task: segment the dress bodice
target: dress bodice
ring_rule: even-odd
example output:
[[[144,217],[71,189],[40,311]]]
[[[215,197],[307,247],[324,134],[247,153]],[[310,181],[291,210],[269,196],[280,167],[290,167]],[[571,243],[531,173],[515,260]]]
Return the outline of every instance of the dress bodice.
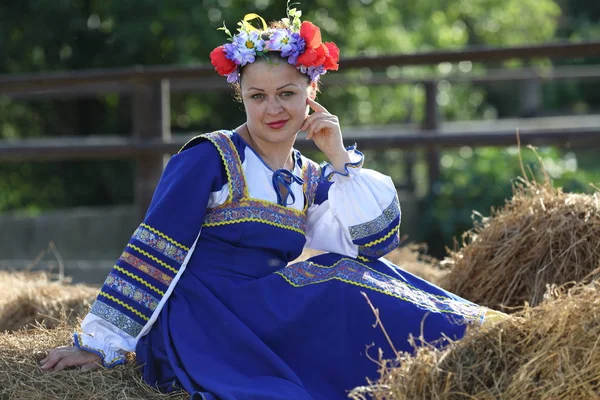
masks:
[[[202,259],[211,259],[210,266],[201,269],[204,271],[208,268],[219,274],[227,273],[254,278],[265,276],[284,266],[300,255],[306,242],[306,230],[307,212],[314,200],[320,172],[317,164],[296,153],[296,168],[287,174],[299,173],[289,181],[289,185],[301,185],[302,196],[293,200],[299,204],[294,207],[251,197],[249,191],[245,173],[263,173],[263,171],[253,171],[248,168],[244,171],[238,150],[228,132],[220,131],[205,135],[206,139],[211,141],[218,150],[225,166],[229,187],[227,199],[224,203],[207,210],[200,239],[197,245]],[[273,193],[277,192],[277,180],[273,179]],[[285,195],[281,202],[288,204]],[[279,171],[275,171],[272,175],[276,176]],[[224,260],[216,263],[212,260]],[[293,194],[291,186],[289,193]]]

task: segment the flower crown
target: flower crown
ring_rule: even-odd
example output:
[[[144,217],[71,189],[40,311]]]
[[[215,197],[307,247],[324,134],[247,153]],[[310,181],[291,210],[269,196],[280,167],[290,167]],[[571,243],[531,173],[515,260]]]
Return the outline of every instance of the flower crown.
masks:
[[[287,8],[287,17],[281,20],[281,27],[273,28],[268,28],[264,19],[256,14],[247,14],[242,21],[238,23],[238,33],[234,35],[224,26],[218,29],[223,30],[229,37],[230,42],[215,48],[210,55],[211,63],[219,74],[227,77],[227,81],[231,83],[239,83],[240,79],[239,69],[249,63],[255,62],[256,58],[264,55],[269,52],[280,52],[282,57],[287,58],[288,63],[295,66],[300,72],[309,76],[314,81],[330,70],[338,70],[339,48],[332,42],[322,43],[320,28],[307,21],[300,22],[301,11]],[[262,22],[262,29],[257,29],[249,23],[257,19]]]

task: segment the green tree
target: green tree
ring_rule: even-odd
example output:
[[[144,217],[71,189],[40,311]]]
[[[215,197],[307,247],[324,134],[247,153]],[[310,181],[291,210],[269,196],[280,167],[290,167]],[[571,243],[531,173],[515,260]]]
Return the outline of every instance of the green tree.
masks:
[[[141,65],[207,63],[209,52],[226,38],[217,28],[225,21],[231,29],[248,12],[257,12],[270,21],[284,15],[283,3],[267,0],[178,0],[167,2],[156,0],[133,0],[125,2],[84,0],[25,0],[0,3],[0,73],[48,72]],[[504,45],[550,41],[554,35],[559,8],[553,0],[467,0],[454,1],[428,0],[412,3],[387,0],[312,0],[300,3],[305,19],[310,19],[322,28],[324,39],[336,41],[344,56],[406,53],[435,49],[459,48],[479,44]],[[0,187],[8,187],[13,194],[0,198],[0,211],[22,208],[37,209],[81,205],[127,203],[132,201],[131,163],[91,162],[42,163],[28,167],[22,164],[0,165]],[[5,139],[41,136],[127,134],[131,131],[129,116],[131,108],[129,98],[109,95],[77,100],[38,100],[0,99],[0,137]],[[325,76],[325,89],[319,99],[341,118],[343,125],[366,125],[421,120],[424,97],[422,88],[407,86],[368,86],[328,87]],[[174,131],[193,130],[199,131],[232,126],[244,120],[241,107],[232,105],[230,93],[203,93],[190,95],[177,95],[172,97],[172,126]],[[484,89],[467,85],[452,85],[442,81],[439,100],[445,119],[493,117]],[[433,72],[443,74],[458,71],[456,64],[427,68],[392,67],[382,71],[348,71],[349,75],[357,77],[378,73],[394,76],[420,77]],[[377,164],[401,159],[396,153],[393,157],[372,156]]]

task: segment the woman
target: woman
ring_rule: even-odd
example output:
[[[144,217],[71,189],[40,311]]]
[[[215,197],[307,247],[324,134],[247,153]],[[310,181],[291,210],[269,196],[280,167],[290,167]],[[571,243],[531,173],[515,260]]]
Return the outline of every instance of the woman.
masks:
[[[247,22],[256,16],[247,16],[229,43],[214,50],[210,56],[218,72],[237,86],[248,121],[233,131],[212,132],[189,141],[168,163],[143,223],[136,230],[82,324],[82,332],[75,335],[75,346],[53,349],[42,362],[43,370],[56,371],[71,365],[91,370],[101,364],[109,368],[124,361],[124,353],[135,351],[146,382],[166,392],[181,388],[201,399],[343,399],[351,389],[377,377],[378,348],[387,359],[396,356],[382,329],[372,327],[375,317],[364,295],[375,305],[396,351],[411,351],[409,335],[434,343],[444,337],[461,338],[469,322],[481,323],[487,310],[446,292],[379,259],[399,244],[400,209],[391,178],[362,167],[363,155],[353,147],[345,149],[338,119],[315,101],[319,76],[329,70],[337,70],[338,50],[333,43],[322,43],[318,29],[292,9],[286,19],[257,31]],[[320,167],[293,148],[299,130],[306,134],[328,158],[330,162]],[[304,246],[328,252],[308,260],[286,265],[300,255]]]

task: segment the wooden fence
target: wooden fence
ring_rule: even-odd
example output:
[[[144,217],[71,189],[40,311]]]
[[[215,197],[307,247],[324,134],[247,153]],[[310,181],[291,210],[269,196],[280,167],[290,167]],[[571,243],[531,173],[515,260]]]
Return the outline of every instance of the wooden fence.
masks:
[[[224,80],[216,79],[212,66],[185,67],[171,66],[150,66],[146,67],[76,71],[59,73],[0,75],[0,96],[8,96],[14,99],[47,98],[79,98],[111,93],[130,95],[133,100],[132,116],[133,131],[130,137],[111,136],[70,138],[47,138],[12,141],[0,141],[0,162],[60,160],[102,158],[130,158],[136,160],[136,199],[141,215],[146,209],[163,168],[164,155],[175,152],[194,134],[172,135],[170,129],[170,93],[175,92],[189,92],[229,90]],[[375,75],[358,79],[342,75],[328,77],[326,85],[423,85],[426,99],[423,122],[412,130],[401,132],[396,126],[382,126],[367,130],[359,128],[345,129],[345,137],[363,148],[428,148],[429,181],[437,180],[439,169],[437,149],[444,147],[475,146],[507,146],[515,143],[515,129],[493,130],[488,129],[461,131],[444,130],[440,123],[437,97],[439,80],[481,83],[511,81],[536,81],[570,79],[600,79],[600,66],[593,65],[582,67],[567,67],[548,69],[522,68],[491,71],[482,76],[462,75],[439,77],[435,76],[427,79],[391,78],[387,76]],[[527,60],[538,58],[567,59],[600,56],[600,41],[579,43],[562,43],[504,48],[481,47],[452,51],[438,51],[401,55],[349,58],[340,61],[341,71],[362,68],[380,70],[393,66],[422,65],[436,65],[440,63],[468,61],[482,64],[514,59]],[[570,120],[570,125],[550,128],[534,126],[519,130],[522,144],[600,147],[600,125],[590,124],[579,127],[576,118]],[[298,140],[298,147],[302,149],[305,143]]]

